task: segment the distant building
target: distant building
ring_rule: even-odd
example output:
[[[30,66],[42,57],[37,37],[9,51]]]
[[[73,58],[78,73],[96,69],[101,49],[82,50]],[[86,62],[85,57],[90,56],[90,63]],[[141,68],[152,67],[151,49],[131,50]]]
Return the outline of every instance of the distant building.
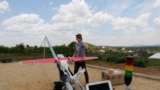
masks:
[[[127,50],[124,48],[120,49],[123,50]]]
[[[100,50],[100,52],[105,53],[105,50]]]
[[[149,59],[160,59],[160,53],[157,53],[149,57]]]

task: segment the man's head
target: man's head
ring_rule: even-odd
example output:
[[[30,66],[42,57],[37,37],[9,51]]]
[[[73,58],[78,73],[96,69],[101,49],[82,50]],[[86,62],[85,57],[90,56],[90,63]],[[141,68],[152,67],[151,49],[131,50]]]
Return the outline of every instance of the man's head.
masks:
[[[82,42],[82,35],[81,34],[77,34],[76,37],[77,40],[81,40]]]

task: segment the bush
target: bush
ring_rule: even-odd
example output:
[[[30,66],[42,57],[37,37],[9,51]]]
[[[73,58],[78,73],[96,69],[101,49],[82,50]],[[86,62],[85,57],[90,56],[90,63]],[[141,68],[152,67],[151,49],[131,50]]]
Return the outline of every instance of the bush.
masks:
[[[105,59],[103,56],[103,61],[115,63],[124,63],[126,59],[124,56],[119,57],[121,56],[112,55],[111,56],[107,56]]]
[[[115,61],[117,58],[117,56],[108,56],[106,60],[108,62],[115,62]]]
[[[125,63],[126,59],[126,57],[122,56],[120,58],[119,56],[115,62],[116,63]]]
[[[148,60],[146,59],[135,59],[134,64],[134,66],[143,67],[144,68],[148,66],[149,64]]]
[[[149,65],[152,66],[160,66],[160,60],[154,59],[149,59],[148,62],[149,60]]]
[[[98,57],[99,60],[106,61],[107,57],[104,55],[99,54]]]

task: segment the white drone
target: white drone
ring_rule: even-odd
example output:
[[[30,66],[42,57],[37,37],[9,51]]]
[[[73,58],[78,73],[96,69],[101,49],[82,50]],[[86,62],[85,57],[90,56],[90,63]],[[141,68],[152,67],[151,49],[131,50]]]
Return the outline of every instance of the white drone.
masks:
[[[57,63],[57,65],[60,75],[60,81],[56,82],[54,82],[54,87],[53,87],[54,89],[52,90],[75,90],[75,87],[78,87],[79,90],[84,90],[84,89],[78,80],[78,77],[84,73],[85,71],[85,69],[80,70],[80,71],[73,75],[69,68],[67,61],[68,62],[81,61],[86,60],[90,60],[97,59],[97,57],[64,57],[63,54],[60,54],[56,55],[56,54],[51,46],[49,41],[47,37],[45,37],[45,41],[46,40],[48,44],[53,57],[53,58],[42,59],[30,60],[24,60],[19,63],[25,64],[29,64],[44,63]]]

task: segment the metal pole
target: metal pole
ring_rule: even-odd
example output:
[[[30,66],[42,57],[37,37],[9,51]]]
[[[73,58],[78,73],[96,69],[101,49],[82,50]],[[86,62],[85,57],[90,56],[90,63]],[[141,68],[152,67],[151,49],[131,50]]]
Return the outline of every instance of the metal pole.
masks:
[[[56,54],[51,45],[46,35],[45,38],[48,44],[53,57],[54,58],[58,61],[57,55]]]

